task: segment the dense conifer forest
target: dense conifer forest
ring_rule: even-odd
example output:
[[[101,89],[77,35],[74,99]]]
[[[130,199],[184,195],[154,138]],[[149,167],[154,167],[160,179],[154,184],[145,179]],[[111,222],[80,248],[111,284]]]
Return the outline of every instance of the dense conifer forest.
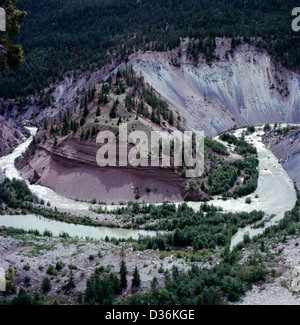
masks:
[[[7,71],[0,78],[0,97],[13,98],[20,96],[27,96],[60,80],[66,73],[75,69],[79,71],[93,71],[116,59],[126,60],[130,54],[139,49],[143,50],[166,51],[178,47],[182,38],[188,37],[199,41],[197,48],[191,48],[194,56],[201,52],[205,53],[208,60],[213,59],[214,41],[216,37],[233,37],[233,49],[241,40],[254,43],[265,49],[285,66],[295,70],[299,70],[300,60],[300,48],[299,35],[291,29],[292,18],[291,11],[298,4],[296,0],[248,0],[231,0],[227,1],[215,0],[102,0],[71,1],[45,0],[19,0],[17,4],[18,8],[27,12],[27,16],[22,25],[21,31],[14,41],[22,45],[26,60],[19,73]]]
[[[6,262],[14,255],[8,251],[11,247],[18,252],[22,266],[12,262],[6,273],[6,293],[0,295],[0,304],[25,305],[75,304],[96,305],[224,305],[241,301],[245,293],[255,285],[261,289],[281,276],[277,262],[282,259],[283,245],[289,240],[298,240],[300,232],[300,193],[296,187],[297,200],[293,208],[279,221],[271,226],[266,224],[277,216],[260,211],[235,212],[210,205],[209,200],[218,195],[219,202],[241,198],[251,207],[251,199],[263,200],[254,192],[258,185],[260,156],[255,146],[247,142],[245,136],[257,131],[252,124],[239,139],[230,132],[219,133],[219,141],[205,137],[204,174],[188,181],[183,203],[177,204],[166,202],[159,204],[139,202],[140,194],[138,187],[134,188],[136,201],[125,204],[121,202],[110,211],[93,197],[86,215],[62,210],[46,198],[39,198],[31,192],[26,181],[5,178],[0,185],[0,214],[12,216],[33,214],[54,221],[87,226],[119,228],[157,232],[156,236],[121,239],[107,236],[98,241],[92,238],[79,238],[62,231],[58,237],[46,229],[43,233],[36,229],[28,230],[0,227],[1,250]],[[178,49],[178,57],[170,59],[173,66],[178,67],[183,39],[188,39],[186,45],[191,64],[197,64],[201,53],[210,65],[219,58],[214,54],[217,36],[231,39],[231,55],[240,43],[257,45],[258,49],[265,50],[275,59],[289,69],[300,72],[300,33],[293,32],[291,11],[300,4],[294,0],[18,0],[16,7],[27,12],[19,34],[13,38],[13,43],[22,46],[25,61],[17,72],[9,68],[0,74],[0,98],[14,99],[20,103],[30,103],[30,95],[40,92],[38,106],[42,108],[51,106],[51,92],[46,88],[72,74],[76,80],[83,74],[87,75],[113,62],[127,62],[130,55],[138,51],[166,51]],[[173,112],[170,106],[128,66],[106,79],[77,91],[73,98],[74,104],[54,117],[44,118],[25,156],[38,156],[40,147],[58,149],[65,138],[74,139],[83,146],[94,142],[100,127],[113,130],[121,123],[148,119],[155,127],[166,126],[184,131],[184,122],[177,111]],[[241,242],[231,247],[233,236],[247,225],[254,229],[265,228],[264,232],[252,237],[246,231]],[[277,122],[272,132],[287,135],[292,128],[277,128]],[[67,253],[61,254],[73,245],[72,264],[67,264]],[[2,115],[5,110],[12,111],[14,101],[0,105]],[[272,130],[272,124],[267,124],[261,128],[264,132],[263,141]],[[187,165],[173,170],[184,179]],[[149,194],[157,189],[146,183],[143,190]],[[197,209],[193,208],[192,201],[204,201]],[[288,288],[286,280],[281,280],[280,286]],[[113,263],[118,262],[120,266],[116,273]],[[231,150],[238,158],[231,160]],[[21,156],[14,161],[17,167],[20,162]],[[55,249],[59,250],[59,258],[55,258]],[[97,246],[97,251],[90,253],[93,246]],[[30,183],[40,183],[33,178]],[[24,61],[20,55],[18,64]]]

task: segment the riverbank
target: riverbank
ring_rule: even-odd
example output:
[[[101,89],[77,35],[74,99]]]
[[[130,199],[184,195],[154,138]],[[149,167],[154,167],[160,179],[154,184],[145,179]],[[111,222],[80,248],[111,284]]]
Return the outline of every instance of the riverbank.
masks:
[[[32,230],[36,230],[43,234],[45,231],[49,231],[54,236],[58,237],[62,234],[66,234],[73,237],[93,238],[99,240],[104,240],[105,238],[126,239],[138,240],[140,236],[149,236],[151,237],[156,236],[156,232],[118,228],[86,226],[84,225],[61,222],[34,215],[0,215],[0,225],[9,228],[22,229],[26,231]]]
[[[250,226],[244,229],[240,229],[232,239],[231,248],[241,242],[245,233],[248,233],[250,237],[263,232],[265,228],[275,224],[284,217],[284,213],[292,209],[296,201],[296,195],[292,181],[282,167],[273,153],[263,144],[262,140],[263,132],[261,128],[257,128],[256,132],[246,136],[245,139],[256,147],[258,153],[259,163],[259,177],[257,190],[252,194],[248,196],[251,200],[251,204],[246,204],[246,198],[231,199],[223,200],[218,196],[208,203],[222,208],[224,212],[250,212],[254,210],[265,212],[265,219],[271,220],[266,222],[263,228],[254,229]],[[48,188],[32,184],[26,181],[31,192],[41,199],[50,202],[51,206],[56,208],[62,211],[66,211],[74,216],[80,211],[81,216],[91,216],[90,207],[92,203],[82,202],[62,197]],[[29,128],[32,136],[17,148],[13,153],[5,157],[0,158],[0,165],[7,177],[12,178],[23,179],[14,164],[14,160],[24,152],[32,140],[32,137],[36,132],[37,128]],[[107,214],[112,211],[123,206],[111,205],[107,205],[103,206],[95,205],[95,208],[99,207],[106,210]],[[186,202],[191,207],[197,212],[203,202]],[[241,136],[245,129],[238,129],[234,133],[237,137]],[[112,219],[103,215],[96,216],[92,214],[93,219],[101,216],[101,222],[106,219]],[[181,202],[176,203],[177,207]]]

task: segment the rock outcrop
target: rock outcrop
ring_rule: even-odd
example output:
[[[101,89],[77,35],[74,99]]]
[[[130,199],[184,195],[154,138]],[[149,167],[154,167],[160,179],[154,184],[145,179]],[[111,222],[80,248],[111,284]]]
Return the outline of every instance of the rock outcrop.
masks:
[[[23,142],[28,134],[28,133],[25,128],[18,127],[16,123],[10,120],[7,120],[1,116],[0,117],[0,157],[1,157],[9,153],[15,147],[19,144]]]
[[[287,172],[292,180],[294,180],[300,188],[300,129],[293,131],[290,133],[271,148],[274,153],[278,158],[283,165],[284,168]]]

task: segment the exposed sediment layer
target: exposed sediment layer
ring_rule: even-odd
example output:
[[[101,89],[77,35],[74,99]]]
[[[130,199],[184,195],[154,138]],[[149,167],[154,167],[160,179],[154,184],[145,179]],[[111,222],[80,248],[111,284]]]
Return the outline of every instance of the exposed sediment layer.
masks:
[[[139,196],[139,201],[155,202],[170,201],[183,201],[182,193],[185,187],[186,181],[170,168],[156,167],[100,167],[96,161],[97,150],[100,146],[92,143],[81,143],[74,138],[70,138],[54,149],[40,144],[34,156],[23,160],[19,167],[24,178],[33,180],[38,184],[51,188],[60,195],[74,199],[78,199],[90,201],[95,198],[98,202],[115,203],[133,201]]]
[[[171,107],[185,117],[190,127],[196,130],[204,130],[207,135],[212,136],[233,127],[235,123],[239,126],[254,125],[276,122],[300,123],[300,76],[282,67],[272,59],[268,53],[248,45],[240,45],[228,59],[224,59],[224,50],[231,50],[227,39],[217,39],[217,53],[221,59],[210,64],[201,61],[196,65],[183,55],[180,59],[180,67],[175,67],[171,62],[172,53],[162,53],[150,52],[133,54],[129,62],[137,73],[141,73],[144,77],[146,82],[154,88],[163,98],[169,102]]]

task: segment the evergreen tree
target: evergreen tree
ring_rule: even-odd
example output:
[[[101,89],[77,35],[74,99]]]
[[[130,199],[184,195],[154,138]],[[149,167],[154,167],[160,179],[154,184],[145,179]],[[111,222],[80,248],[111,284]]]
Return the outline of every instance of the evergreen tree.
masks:
[[[84,101],[84,108],[83,117],[86,117],[87,116],[89,112],[88,109],[88,101],[87,94],[85,94]]]
[[[127,268],[125,263],[124,260],[122,260],[120,270],[119,272],[120,276],[121,287],[122,289],[126,289],[127,287]]]
[[[71,270],[69,275],[67,283],[63,286],[63,289],[68,291],[69,290],[76,287],[76,284],[75,284],[73,271]]]
[[[7,272],[6,273],[6,291],[8,294],[12,294],[16,292],[16,287],[14,281],[14,271],[12,267],[9,267]]]
[[[0,72],[6,69],[7,66],[13,70],[17,70],[19,68],[20,64],[24,62],[23,54],[21,46],[19,45],[12,44],[11,41],[14,36],[19,33],[20,27],[25,16],[26,16],[26,12],[18,10],[16,6],[15,7],[16,0],[6,0],[0,2],[0,6],[5,10],[6,16],[6,31],[4,32],[0,31]]]
[[[173,125],[174,123],[174,118],[173,113],[171,110],[169,116],[169,121],[170,125]]]
[[[118,99],[114,102],[114,103],[110,111],[109,116],[111,118],[116,118],[117,116],[117,107],[119,102]]]
[[[101,112],[100,108],[98,105],[96,112],[96,117],[100,116]]]
[[[141,281],[139,273],[137,266],[135,266],[134,272],[133,274],[132,287],[136,287],[136,288],[140,287]]]

